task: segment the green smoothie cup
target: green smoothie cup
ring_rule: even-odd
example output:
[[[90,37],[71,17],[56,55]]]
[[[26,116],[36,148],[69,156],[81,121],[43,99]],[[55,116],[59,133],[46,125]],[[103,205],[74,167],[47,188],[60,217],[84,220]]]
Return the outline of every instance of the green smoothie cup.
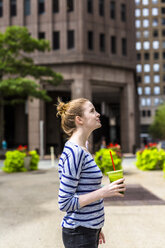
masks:
[[[110,183],[111,183],[119,179],[123,178],[123,170],[122,169],[120,170],[116,170],[107,172],[108,178],[109,176]],[[124,191],[120,191],[122,192],[118,192],[124,194]]]

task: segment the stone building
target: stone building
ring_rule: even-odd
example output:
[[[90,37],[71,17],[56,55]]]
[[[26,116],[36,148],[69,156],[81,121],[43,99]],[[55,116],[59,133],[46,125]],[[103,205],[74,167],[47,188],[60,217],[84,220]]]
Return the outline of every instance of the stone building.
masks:
[[[28,144],[30,149],[36,148],[41,150],[44,146],[44,153],[49,153],[50,146],[54,146],[57,154],[61,151],[65,138],[65,136],[60,128],[60,120],[56,118],[54,104],[59,96],[64,100],[68,100],[80,97],[85,97],[91,100],[101,114],[102,128],[94,132],[92,141],[94,149],[98,148],[101,138],[105,137],[107,142],[120,142],[123,152],[132,152],[134,147],[138,145],[138,100],[136,92],[135,73],[136,60],[135,56],[134,5],[134,1],[130,0],[59,0],[4,0],[0,0],[0,30],[4,31],[7,25],[15,25],[26,26],[33,37],[37,38],[50,40],[51,51],[43,54],[39,53],[34,54],[35,63],[52,67],[56,72],[60,72],[64,78],[63,83],[57,87],[46,87],[49,94],[54,100],[50,103],[44,103],[38,100],[30,101],[24,105],[16,106],[12,112],[10,107],[6,107],[6,138],[11,145],[15,146],[19,144]],[[11,115],[8,114],[10,110]]]
[[[141,141],[145,144],[151,139],[149,135],[148,129],[153,120],[158,107],[161,103],[165,101],[165,0],[135,0],[135,4],[136,8],[135,13],[136,39],[137,65],[136,69],[137,71],[138,93],[139,94],[140,124],[140,131]]]

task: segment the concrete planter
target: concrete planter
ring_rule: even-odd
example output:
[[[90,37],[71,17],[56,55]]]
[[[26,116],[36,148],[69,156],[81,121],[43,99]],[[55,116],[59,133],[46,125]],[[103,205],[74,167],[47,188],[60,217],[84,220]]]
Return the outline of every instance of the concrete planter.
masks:
[[[30,170],[30,168],[31,156],[26,156],[24,159],[24,167],[28,170]]]

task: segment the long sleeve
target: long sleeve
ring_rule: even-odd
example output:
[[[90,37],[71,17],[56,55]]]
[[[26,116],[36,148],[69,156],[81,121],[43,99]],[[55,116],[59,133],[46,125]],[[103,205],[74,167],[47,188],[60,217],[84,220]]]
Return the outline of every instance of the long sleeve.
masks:
[[[60,210],[68,212],[76,210],[80,208],[78,195],[76,192],[79,181],[80,175],[81,173],[84,156],[84,154],[83,150],[77,147],[76,146],[74,150],[70,147],[65,146],[65,150],[63,151],[62,156],[59,162],[59,169],[60,181],[59,196],[59,200],[58,202]]]

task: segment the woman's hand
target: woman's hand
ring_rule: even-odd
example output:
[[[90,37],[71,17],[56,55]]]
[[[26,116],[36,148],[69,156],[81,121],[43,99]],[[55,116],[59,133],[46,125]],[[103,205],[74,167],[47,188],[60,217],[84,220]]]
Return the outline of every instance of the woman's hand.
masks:
[[[105,186],[101,188],[102,192],[102,198],[110,197],[115,196],[125,197],[123,196],[125,195],[119,192],[121,192],[126,190],[126,185],[124,183],[125,179],[124,178],[120,178],[122,179],[119,179],[113,182],[108,185]]]
[[[100,230],[99,239],[99,244],[105,243],[105,237],[103,232],[101,231]]]
[[[101,199],[108,197],[117,196],[124,197],[124,194],[120,193],[121,192],[126,190],[126,187],[124,183],[124,178],[120,179],[115,181],[116,182],[111,183],[108,185],[104,186],[101,188],[92,192],[86,194],[80,195],[79,196],[79,203],[81,208],[94,202]]]

